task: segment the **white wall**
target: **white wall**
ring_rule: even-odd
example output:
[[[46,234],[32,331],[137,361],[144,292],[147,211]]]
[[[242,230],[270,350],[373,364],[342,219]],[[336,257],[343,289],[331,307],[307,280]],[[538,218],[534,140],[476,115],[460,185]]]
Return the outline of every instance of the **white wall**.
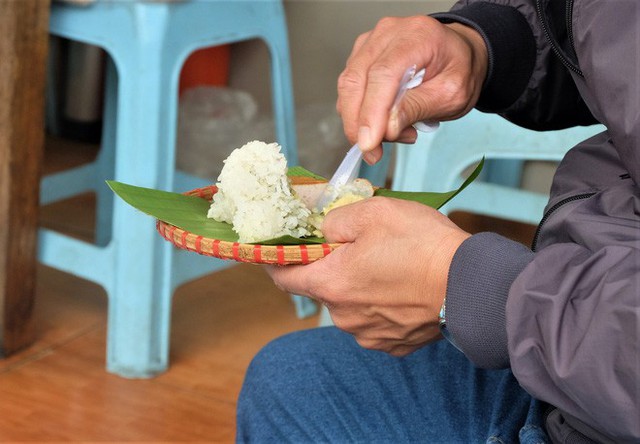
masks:
[[[337,78],[344,66],[353,44],[358,35],[373,28],[379,19],[385,16],[407,16],[447,10],[453,4],[453,0],[390,1],[337,0],[284,0],[288,26],[295,102],[298,106],[316,102],[335,102]],[[263,110],[270,107],[269,68],[269,57],[265,46],[262,42],[253,41],[234,45],[231,72],[232,86],[246,90],[257,98]]]

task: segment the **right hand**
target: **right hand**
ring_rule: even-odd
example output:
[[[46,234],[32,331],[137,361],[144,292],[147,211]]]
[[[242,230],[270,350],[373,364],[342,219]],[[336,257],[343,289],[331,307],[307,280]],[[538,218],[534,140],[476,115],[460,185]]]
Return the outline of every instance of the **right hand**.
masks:
[[[421,120],[436,121],[451,120],[462,116],[471,110],[478,100],[487,71],[488,61],[487,50],[483,39],[478,32],[467,26],[457,23],[445,25],[427,15],[402,18],[391,17],[380,20],[373,30],[359,36],[346,65],[338,80],[338,96],[337,109],[342,118],[345,134],[352,144],[356,142],[365,153],[365,160],[372,165],[382,156],[382,140],[409,142],[415,140],[416,132],[410,125]],[[406,68],[415,64],[418,69],[427,68],[423,84],[408,91],[399,106],[398,113],[391,114],[391,108],[402,76]]]

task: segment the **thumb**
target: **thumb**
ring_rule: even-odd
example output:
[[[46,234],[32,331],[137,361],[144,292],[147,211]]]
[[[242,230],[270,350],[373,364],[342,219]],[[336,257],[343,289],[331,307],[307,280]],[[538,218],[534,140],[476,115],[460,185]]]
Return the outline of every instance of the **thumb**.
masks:
[[[390,140],[396,140],[402,137],[411,128],[413,124],[419,121],[439,121],[443,118],[442,110],[437,107],[438,100],[435,96],[435,92],[425,89],[419,95],[412,91],[409,91],[396,110],[392,110],[388,124],[386,137]],[[413,134],[415,137],[415,130]]]
[[[329,242],[345,243],[354,241],[372,224],[371,209],[371,202],[377,198],[369,198],[364,200],[333,209],[326,215],[321,228],[322,233]]]

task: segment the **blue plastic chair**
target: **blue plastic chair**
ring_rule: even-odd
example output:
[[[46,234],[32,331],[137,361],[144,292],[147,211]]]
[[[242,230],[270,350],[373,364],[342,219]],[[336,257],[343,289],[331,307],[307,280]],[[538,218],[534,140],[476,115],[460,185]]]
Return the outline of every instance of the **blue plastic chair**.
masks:
[[[463,174],[484,157],[488,160],[489,170],[439,211],[446,214],[459,210],[537,225],[542,215],[548,199],[547,195],[526,190],[519,187],[523,164],[525,160],[559,161],[569,149],[581,141],[604,130],[602,124],[556,131],[538,132],[521,128],[499,117],[474,110],[467,115],[455,121],[442,123],[439,129],[432,133],[419,133],[418,139],[414,145],[398,144],[394,146],[395,162],[392,189],[404,191],[449,191],[458,187],[463,181]],[[332,321],[327,310],[322,308],[319,325],[331,325]]]
[[[548,199],[548,195],[525,190],[517,186],[507,186],[503,183],[520,182],[507,167],[514,166],[516,173],[521,174],[522,162],[527,160],[550,161],[560,161],[567,151],[581,141],[604,130],[602,125],[572,128],[563,130],[539,132],[521,128],[498,116],[474,111],[456,121],[444,122],[437,132],[419,135],[418,141],[413,145],[399,144],[396,148],[396,159],[393,184],[394,189],[406,191],[449,191],[462,184],[464,171],[484,157],[490,161],[495,160],[503,162],[502,169],[496,168],[482,180],[477,180],[440,210],[445,214],[459,210],[537,225],[542,215]],[[502,175],[507,180],[500,180]]]
[[[282,4],[279,0],[149,2],[100,0],[85,6],[54,3],[51,9],[50,32],[54,35],[102,47],[110,56],[107,72],[102,150],[94,163],[43,178],[40,203],[45,204],[93,190],[97,196],[96,244],[86,243],[44,228],[39,232],[39,257],[42,263],[100,284],[108,294],[107,371],[127,377],[149,377],[164,371],[168,365],[171,298],[176,287],[186,281],[226,267],[233,263],[178,251],[156,233],[153,220],[115,198],[103,181],[110,179],[156,189],[183,191],[205,185],[204,180],[175,171],[175,148],[179,73],[187,55],[200,48],[257,38],[265,42],[271,54],[271,85],[277,137],[290,164],[297,164],[294,113],[286,23]],[[315,306],[298,297],[299,311],[315,310]]]

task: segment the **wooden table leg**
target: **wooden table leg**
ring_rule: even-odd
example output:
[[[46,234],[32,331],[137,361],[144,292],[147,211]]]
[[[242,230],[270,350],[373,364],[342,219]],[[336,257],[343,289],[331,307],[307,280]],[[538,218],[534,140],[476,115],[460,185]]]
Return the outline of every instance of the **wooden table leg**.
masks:
[[[0,40],[0,356],[6,356],[30,344],[34,337],[34,326],[32,318],[35,288],[37,227],[40,173],[43,155],[44,133],[44,105],[48,40],[48,21],[50,4],[48,0],[0,0],[0,27],[3,31]]]

